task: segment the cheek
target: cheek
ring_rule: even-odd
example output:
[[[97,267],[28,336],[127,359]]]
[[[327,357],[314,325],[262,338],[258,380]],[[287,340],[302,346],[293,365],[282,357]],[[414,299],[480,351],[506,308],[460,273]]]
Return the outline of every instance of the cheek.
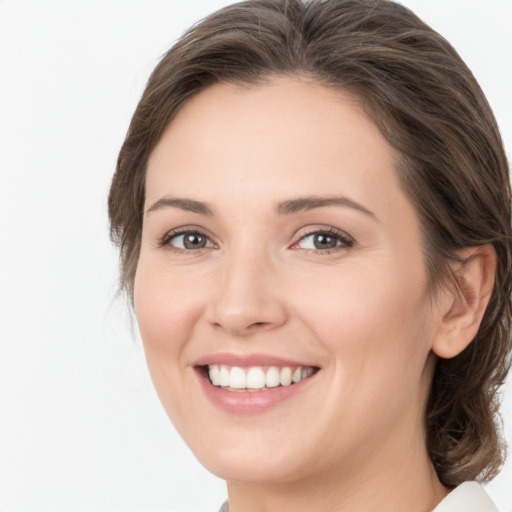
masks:
[[[194,284],[187,280],[187,276],[180,277],[180,272],[170,273],[155,267],[155,265],[146,262],[141,258],[136,272],[134,287],[134,303],[136,316],[144,345],[148,351],[178,352],[180,347],[185,343],[188,334],[194,323],[197,294],[194,290]]]
[[[191,376],[184,357],[187,341],[190,337],[197,319],[196,296],[186,279],[180,279],[179,273],[174,272],[171,279],[169,272],[163,272],[141,260],[138,267],[134,285],[134,304],[138,325],[144,348],[147,363],[155,388],[166,411],[173,421],[184,414],[184,404],[178,399],[183,393]]]
[[[413,386],[421,385],[421,374],[429,353],[433,331],[429,319],[429,303],[426,278],[422,267],[406,269],[390,264],[379,268],[353,269],[347,268],[316,276],[314,288],[309,281],[298,282],[296,296],[301,297],[299,306],[304,324],[314,331],[313,337],[323,345],[335,363],[340,385],[354,387],[354,395],[368,390],[368,396],[381,396],[384,388],[395,393],[407,394]]]
[[[323,399],[324,407],[317,414],[317,423],[324,426],[326,443],[332,446],[342,444],[339,433],[342,428],[345,439],[352,439],[356,449],[362,452],[373,443],[383,440],[399,420],[411,425],[419,418],[428,390],[430,375],[426,368],[432,331],[425,319],[428,314],[428,303],[422,274],[403,276],[389,269],[378,274],[356,272],[332,273],[330,281],[317,278],[316,285],[324,284],[322,289],[303,283],[304,293],[297,292],[303,298],[301,306],[303,324],[313,330],[313,337],[328,352],[331,362],[325,367],[331,384]],[[370,436],[372,443],[367,443]]]
[[[331,268],[317,272],[311,277],[307,276],[296,281],[293,297],[298,297],[297,305],[307,317],[310,325],[315,325],[326,333],[327,337],[338,340],[343,339],[343,333],[351,333],[350,339],[354,342],[369,336],[377,347],[393,333],[404,332],[413,327],[423,325],[425,317],[425,307],[427,303],[426,280],[422,271],[412,268],[407,272],[401,271],[393,261],[389,261],[387,265],[347,265],[342,268]]]

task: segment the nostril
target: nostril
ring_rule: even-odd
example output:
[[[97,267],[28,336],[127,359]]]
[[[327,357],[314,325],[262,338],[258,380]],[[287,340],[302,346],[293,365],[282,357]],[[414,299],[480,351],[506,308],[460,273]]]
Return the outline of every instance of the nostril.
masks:
[[[254,330],[261,329],[269,325],[269,323],[267,322],[255,322],[251,324],[250,324],[247,329],[250,330]]]

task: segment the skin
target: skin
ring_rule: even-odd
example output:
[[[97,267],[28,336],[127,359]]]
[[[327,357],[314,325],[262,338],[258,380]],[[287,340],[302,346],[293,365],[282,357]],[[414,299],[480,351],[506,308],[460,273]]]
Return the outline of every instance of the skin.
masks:
[[[456,301],[452,293],[431,294],[426,271],[418,216],[400,187],[395,170],[395,154],[353,97],[304,79],[278,78],[259,86],[214,85],[189,101],[169,126],[149,159],[141,252],[135,280],[135,309],[151,375],[165,410],[186,442],[206,468],[227,481],[231,512],[279,511],[429,511],[447,494],[432,468],[425,446],[423,415],[435,358],[432,350],[460,351],[472,338],[468,320],[462,338],[460,320],[468,310],[484,314],[485,301]],[[297,395],[258,415],[237,415],[220,410],[206,398],[193,365],[199,357],[218,352],[249,354],[256,352],[308,362],[320,369],[313,382]],[[347,205],[330,205],[287,214],[276,213],[275,204],[304,196],[349,198],[369,212]],[[182,227],[204,233],[209,243],[199,250],[186,249],[179,237],[159,243],[170,231]],[[349,236],[353,243],[340,242],[333,250],[316,249],[311,234],[328,227]],[[483,270],[492,258],[485,250],[472,267],[477,298],[487,293],[492,272]],[[151,207],[164,198],[187,198],[209,204],[212,216],[171,206]]]

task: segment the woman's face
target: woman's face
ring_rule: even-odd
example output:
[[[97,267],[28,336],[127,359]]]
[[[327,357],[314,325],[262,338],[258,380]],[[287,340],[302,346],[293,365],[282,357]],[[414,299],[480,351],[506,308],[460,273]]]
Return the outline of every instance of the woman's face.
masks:
[[[142,244],[135,282],[135,309],[152,378],[167,413],[189,446],[208,469],[225,479],[252,482],[294,481],[333,470],[353,475],[363,468],[391,468],[424,449],[423,412],[432,370],[430,350],[439,322],[437,308],[429,294],[418,217],[398,184],[393,152],[354,98],[311,82],[280,78],[260,86],[214,85],[189,101],[168,128],[149,159]]]

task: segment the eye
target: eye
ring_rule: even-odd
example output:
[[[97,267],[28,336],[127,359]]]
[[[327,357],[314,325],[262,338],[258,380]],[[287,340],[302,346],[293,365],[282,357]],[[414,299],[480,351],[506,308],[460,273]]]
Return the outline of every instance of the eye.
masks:
[[[301,249],[317,251],[328,253],[352,247],[354,243],[353,239],[346,234],[333,228],[329,228],[311,232],[301,237],[299,241],[295,246]]]
[[[162,239],[159,244],[161,247],[166,246],[170,246],[172,249],[185,251],[202,249],[205,248],[213,247],[213,244],[209,238],[204,233],[197,231],[181,231],[179,232],[171,232],[166,234]]]

